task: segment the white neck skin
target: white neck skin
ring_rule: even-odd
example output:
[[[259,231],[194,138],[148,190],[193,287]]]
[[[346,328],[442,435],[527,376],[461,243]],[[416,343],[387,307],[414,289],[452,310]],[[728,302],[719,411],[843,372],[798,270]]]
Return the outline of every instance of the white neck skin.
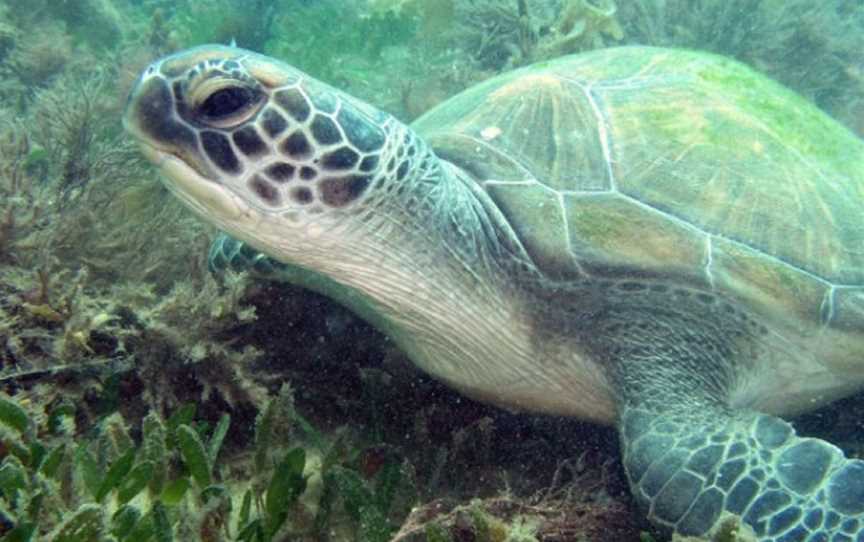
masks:
[[[483,401],[510,408],[573,415],[611,424],[615,409],[606,379],[598,368],[568,349],[557,350],[546,345],[538,352],[532,323],[525,317],[524,298],[512,284],[514,276],[496,264],[495,248],[475,237],[480,229],[471,220],[490,220],[476,196],[472,181],[446,164],[448,181],[457,184],[440,193],[448,201],[425,207],[449,213],[458,209],[459,218],[419,214],[378,221],[316,229],[313,244],[304,243],[301,249],[287,232],[291,226],[274,221],[260,221],[251,244],[289,263],[313,270],[339,285],[323,292],[352,307],[391,337],[419,368],[470,396]],[[440,230],[430,226],[443,221],[455,226],[450,235],[440,235]],[[461,230],[471,239],[458,239]]]

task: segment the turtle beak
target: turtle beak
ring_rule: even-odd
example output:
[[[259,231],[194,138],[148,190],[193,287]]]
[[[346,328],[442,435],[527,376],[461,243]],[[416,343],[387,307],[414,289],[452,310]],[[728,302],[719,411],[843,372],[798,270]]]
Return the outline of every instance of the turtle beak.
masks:
[[[138,141],[178,155],[177,151],[185,148],[191,150],[197,147],[197,140],[195,132],[177,118],[173,94],[167,81],[158,75],[148,75],[152,68],[140,77],[129,96],[123,118],[124,127]]]
[[[198,138],[196,132],[180,119],[176,109],[174,96],[168,82],[151,65],[138,80],[129,95],[123,117],[123,127],[140,145],[145,156],[156,165],[160,167],[166,155],[170,155],[183,162],[201,177],[217,183],[219,178],[198,156]]]
[[[198,137],[193,129],[179,119],[174,100],[174,96],[168,83],[152,66],[139,79],[129,96],[123,117],[124,128],[138,143],[145,157],[158,168],[167,187],[197,212],[205,217],[213,215],[222,217],[227,220],[233,220],[242,214],[243,208],[238,199],[222,186],[217,175],[198,157]]]

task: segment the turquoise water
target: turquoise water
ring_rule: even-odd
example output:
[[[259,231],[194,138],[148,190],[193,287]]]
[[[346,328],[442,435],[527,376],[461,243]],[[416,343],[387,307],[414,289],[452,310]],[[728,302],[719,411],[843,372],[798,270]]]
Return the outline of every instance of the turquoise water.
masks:
[[[334,301],[295,286],[244,275],[213,276],[208,269],[208,248],[219,231],[190,213],[163,186],[120,122],[139,75],[156,59],[200,44],[231,44],[275,57],[407,123],[467,88],[511,70],[573,54],[626,44],[705,50],[739,60],[799,93],[861,139],[864,132],[864,2],[835,0],[818,4],[801,0],[274,0],[201,2],[157,0],[1,0],[0,9],[0,374],[6,395],[0,402],[0,532],[1,540],[393,540],[555,540],[626,541],[670,539],[647,522],[630,495],[615,429],[571,419],[510,412],[469,399],[413,368],[404,349]],[[794,420],[799,433],[831,441],[850,458],[864,455],[864,397],[859,392]]]

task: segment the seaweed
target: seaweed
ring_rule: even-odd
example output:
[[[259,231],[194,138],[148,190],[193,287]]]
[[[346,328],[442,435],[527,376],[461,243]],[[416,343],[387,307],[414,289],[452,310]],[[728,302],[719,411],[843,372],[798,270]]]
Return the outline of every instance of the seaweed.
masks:
[[[54,2],[50,3],[50,12],[53,17],[58,17],[64,21],[74,39],[97,49],[115,46],[126,30],[123,15],[112,0],[65,0],[59,3]]]
[[[113,181],[122,183],[141,173],[142,169],[141,162],[134,159],[127,146],[122,145],[119,137],[117,120],[119,109],[112,100],[106,100],[108,73],[96,71],[84,76],[65,76],[49,88],[39,92],[29,113],[35,127],[32,131],[35,142],[48,153],[45,162],[52,167],[47,173],[57,180],[54,188],[59,192],[61,209],[70,200],[76,198],[89,182],[101,182],[98,176],[106,174],[111,175]]]
[[[15,46],[15,44],[20,35],[17,28],[9,21],[8,6],[0,4],[0,63],[4,62],[8,54]]]
[[[59,2],[48,0],[5,0],[9,17],[18,27],[27,27],[39,30],[46,21],[54,21],[62,24],[76,43],[88,46],[97,51],[114,46],[125,32],[124,16],[112,0],[66,0]]]
[[[546,490],[529,497],[515,495],[510,492],[483,498],[474,498],[464,504],[448,499],[436,499],[414,508],[391,542],[432,542],[466,540],[489,542],[535,542],[539,540],[578,540],[582,541],[635,540],[639,531],[637,522],[626,508],[601,496],[608,482],[602,478],[611,472],[609,464],[592,470],[586,469],[586,453],[575,461],[567,461],[560,464]],[[581,465],[582,471],[572,470]]]
[[[158,185],[135,147],[120,134],[119,105],[110,94],[105,72],[83,76],[65,76],[36,94],[25,114],[4,116],[0,147],[0,192],[4,196],[0,217],[0,310],[2,338],[7,347],[0,352],[3,376],[8,378],[85,364],[105,364],[132,360],[128,347],[143,331],[129,323],[129,316],[158,304],[150,286],[142,286],[136,282],[161,277],[164,282],[155,286],[167,290],[176,278],[202,267],[207,244],[206,233],[197,227],[183,228],[182,211]],[[191,243],[188,239],[197,240],[201,247],[201,260],[181,257]],[[163,230],[160,251],[150,250],[153,231]],[[173,271],[169,251],[172,245],[177,255]],[[141,322],[143,314],[130,319]],[[209,313],[200,316],[212,320]]]
[[[24,99],[32,96],[33,89],[47,86],[55,77],[59,76],[72,60],[73,54],[72,37],[66,32],[64,24],[55,21],[46,21],[40,25],[40,32],[18,32],[10,36],[14,44],[9,51],[2,66],[2,71],[6,77],[18,82],[20,86],[14,89],[16,93],[9,92],[9,103],[14,103],[20,111],[25,105]]]
[[[209,486],[197,495],[191,492],[185,500],[169,493],[169,489],[190,477],[205,459],[191,455],[183,445],[167,446],[169,434],[148,431],[141,447],[129,436],[129,429],[118,416],[110,416],[86,433],[91,436],[84,437],[60,424],[40,426],[38,412],[28,412],[11,398],[0,398],[0,421],[15,429],[15,433],[4,432],[0,438],[5,446],[18,452],[4,454],[0,468],[7,475],[0,477],[0,500],[8,511],[7,539],[28,540],[47,534],[50,540],[102,540],[109,531],[120,540],[145,540],[161,531],[173,530],[173,524],[194,520],[210,499]],[[173,479],[161,493],[145,492],[155,473],[154,459],[164,465],[172,464],[171,455],[182,457],[185,469],[175,469],[169,474]],[[72,418],[75,409],[67,404],[59,411],[50,412],[47,419]],[[181,424],[173,430],[175,434],[187,435],[191,429]],[[165,457],[140,452],[159,448]],[[192,512],[190,520],[180,510]]]
[[[18,244],[27,233],[41,221],[41,211],[39,188],[30,174],[36,166],[37,161],[41,161],[41,150],[33,144],[18,121],[8,120],[0,137],[0,193],[4,202],[0,227],[0,261],[11,261],[15,259],[18,248]],[[12,114],[7,114],[6,119],[10,118]]]
[[[348,527],[358,533],[355,539],[364,542],[385,542],[396,528],[387,517],[403,481],[401,465],[391,462],[369,479],[344,460],[360,453],[340,439],[330,442],[321,439],[323,458],[317,459],[318,450],[295,443],[263,439],[269,428],[257,427],[254,442],[223,452],[223,444],[231,426],[231,417],[224,412],[215,427],[195,418],[195,407],[183,406],[166,419],[151,411],[144,419],[140,439],[133,438],[133,429],[117,413],[84,431],[78,431],[74,423],[76,408],[66,401],[43,415],[35,404],[26,409],[16,398],[0,395],[0,502],[5,514],[0,532],[9,540],[34,540],[46,534],[50,540],[102,540],[110,533],[119,542],[173,539],[266,542],[312,536],[325,537],[333,527],[330,522],[349,520]],[[258,419],[277,425],[298,423],[314,439],[322,438],[295,410],[274,409],[274,403],[290,401],[290,388],[285,388],[262,409],[269,414]],[[243,466],[249,458],[263,456],[279,459],[253,463],[252,469]],[[241,496],[239,508],[234,506],[234,496]]]
[[[459,4],[457,11],[459,25],[454,31],[456,40],[463,43],[464,50],[481,66],[498,71],[568,54],[605,46],[620,41],[624,33],[618,18],[617,7],[613,0],[559,0],[551,2],[536,0],[515,0],[504,2],[487,0]]]

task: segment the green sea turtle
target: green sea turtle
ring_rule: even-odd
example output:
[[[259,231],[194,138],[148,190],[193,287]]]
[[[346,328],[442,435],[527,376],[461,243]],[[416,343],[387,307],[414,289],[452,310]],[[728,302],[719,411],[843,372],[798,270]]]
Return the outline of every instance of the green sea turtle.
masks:
[[[864,541],[864,461],[851,459],[825,441],[797,436],[791,425],[775,416],[800,412],[849,394],[864,385],[864,143],[803,99],[735,61],[699,52],[638,47],[607,49],[539,64],[493,78],[432,109],[410,126],[277,60],[234,47],[204,46],[170,56],[147,67],[130,96],[124,124],[164,176],[167,186],[197,213],[238,240],[222,237],[210,251],[213,266],[247,268],[303,284],[341,300],[392,337],[419,367],[470,396],[501,405],[582,418],[618,426],[626,471],[636,500],[658,527],[686,535],[706,535],[730,514],[742,517],[764,541]]]

